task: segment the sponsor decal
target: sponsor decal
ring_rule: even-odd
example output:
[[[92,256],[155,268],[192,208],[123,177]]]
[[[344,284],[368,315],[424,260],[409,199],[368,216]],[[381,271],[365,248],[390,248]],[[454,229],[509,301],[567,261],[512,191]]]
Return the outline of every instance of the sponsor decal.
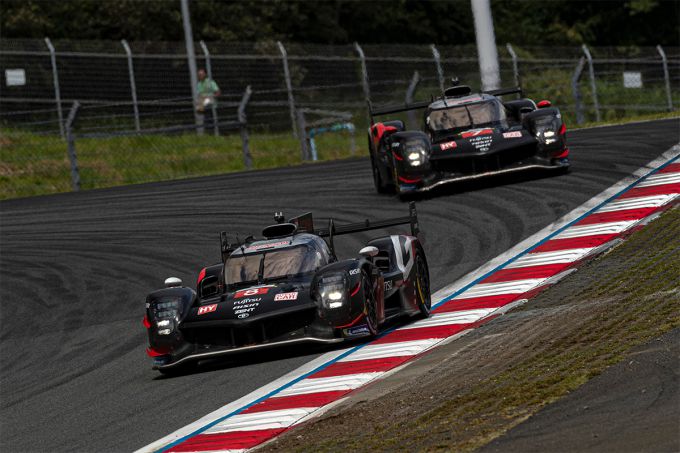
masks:
[[[455,141],[452,141],[448,142],[440,144],[440,148],[442,151],[450,149],[453,149],[457,147],[457,143]]]
[[[486,129],[481,129],[466,131],[461,134],[462,138],[467,138],[480,136],[484,135],[488,135],[493,133],[493,129],[489,128],[484,128]]]
[[[258,288],[254,288],[243,290],[237,291],[234,296],[235,299],[237,299],[250,296],[254,296],[258,295],[267,294],[268,291],[270,287],[260,287]]]
[[[198,315],[202,315],[208,313],[213,312],[217,310],[217,304],[210,304],[212,305],[203,306],[198,308],[198,312],[197,313]]]
[[[360,269],[358,268],[356,269],[352,269],[349,271],[349,275],[355,275],[360,273]]]
[[[477,136],[469,139],[470,144],[478,150],[483,152],[488,151],[491,145],[493,139],[492,136]]]
[[[243,319],[249,317],[249,313],[242,313],[237,316],[239,319]]]
[[[162,366],[166,364],[170,361],[170,358],[168,357],[154,357],[153,360],[153,365],[158,366]]]
[[[252,303],[260,302],[262,299],[261,297],[259,298],[249,298],[234,300],[233,302],[234,306]]]
[[[348,329],[346,329],[346,334],[349,336],[365,335],[370,333],[370,332],[367,325],[363,323],[363,325],[356,326]]]
[[[502,134],[504,138],[521,138],[522,136],[521,132],[519,131],[514,131],[510,132],[506,132]]]
[[[287,245],[289,245],[289,241],[278,241],[280,242],[266,243],[262,244],[258,244],[250,246],[245,249],[246,252],[254,251],[266,248],[270,248],[282,246]]]
[[[277,301],[292,300],[296,300],[298,296],[298,292],[294,292],[282,293],[275,295],[274,300]]]
[[[384,284],[384,290],[387,291],[391,290],[393,287],[393,281],[389,280],[391,281],[385,281]]]

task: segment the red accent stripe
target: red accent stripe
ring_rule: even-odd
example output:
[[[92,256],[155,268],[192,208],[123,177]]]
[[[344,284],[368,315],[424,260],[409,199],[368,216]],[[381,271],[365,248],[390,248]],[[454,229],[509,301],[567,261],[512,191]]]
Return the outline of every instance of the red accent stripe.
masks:
[[[479,283],[488,283],[539,278],[547,278],[555,275],[572,265],[572,263],[561,263],[557,264],[543,265],[518,268],[502,269],[485,279]]]
[[[546,252],[582,248],[586,248],[597,247],[613,239],[619,235],[617,234],[606,234],[602,235],[595,235],[572,238],[557,239],[553,239],[543,244],[532,251],[532,253],[541,252]]]
[[[206,268],[203,268],[200,272],[197,279],[197,287],[204,278],[205,278],[206,272]]]
[[[216,450],[233,449],[246,449],[251,448],[261,443],[282,433],[287,428],[280,428],[276,429],[271,429],[251,431],[235,431],[223,433],[207,434],[199,434],[184,441],[168,450],[168,452],[187,452]]]
[[[675,194],[680,193],[680,183],[674,183],[672,184],[666,184],[653,186],[643,187],[637,187],[632,189],[618,197],[620,199],[629,198],[633,198],[656,195],[669,194]]]
[[[449,325],[426,327],[409,329],[397,330],[390,333],[385,336],[374,341],[370,344],[383,344],[417,340],[428,339],[446,338],[468,328],[471,324],[453,324]]]
[[[408,183],[415,183],[420,182],[422,178],[410,179],[400,176],[398,176],[398,178],[401,182]]]
[[[349,327],[353,325],[363,317],[364,317],[364,313],[361,313],[353,320],[349,323],[345,325],[337,326],[334,328],[345,328]]]
[[[389,357],[374,359],[344,362],[336,362],[308,377],[311,378],[321,378],[362,373],[381,372],[389,370],[409,360],[413,356],[398,356],[396,357]]]
[[[399,161],[403,161],[403,158],[397,154],[396,153],[395,151],[392,151],[393,156]]]
[[[458,300],[451,300],[441,305],[434,310],[433,313],[441,313],[476,309],[487,308],[497,308],[509,304],[520,296],[516,294],[504,294],[502,295],[487,296]]]
[[[554,156],[554,158],[564,158],[568,156],[569,154],[569,150],[570,149],[566,148],[558,155]]]
[[[148,329],[151,327],[151,324],[149,320],[148,319],[147,315],[145,314],[142,321],[145,328]]]
[[[586,225],[603,223],[623,221],[639,220],[647,216],[657,209],[655,206],[650,208],[645,208],[631,209],[607,212],[597,213],[592,214],[575,224],[577,225]]]
[[[359,292],[360,284],[362,282],[358,282],[354,290],[353,289],[349,297],[352,297],[357,294],[358,290]]]
[[[243,411],[242,413],[254,413],[266,411],[279,410],[294,408],[309,407],[321,407],[339,399],[345,395],[351,392],[351,390],[341,390],[337,391],[321,392],[308,394],[279,397],[271,397]]]
[[[559,131],[559,135],[563,135],[565,134],[567,130],[566,128],[566,124],[564,123],[563,123]]]
[[[658,173],[669,173],[680,172],[680,163],[675,163],[667,166],[657,172]]]
[[[151,347],[146,347],[146,352],[149,357],[157,357],[165,355],[169,354],[167,350],[161,350]]]

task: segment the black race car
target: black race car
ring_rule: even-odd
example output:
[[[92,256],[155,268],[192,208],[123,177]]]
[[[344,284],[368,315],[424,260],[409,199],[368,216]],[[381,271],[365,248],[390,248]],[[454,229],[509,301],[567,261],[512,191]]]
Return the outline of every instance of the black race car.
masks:
[[[446,90],[441,98],[399,107],[374,110],[369,104],[371,123],[368,142],[375,185],[378,192],[403,194],[428,190],[446,183],[529,169],[540,169],[566,171],[569,166],[569,152],[566,141],[566,127],[559,110],[545,100],[538,103],[526,98],[504,101],[497,96],[523,93],[520,88],[497,90],[472,95],[469,86],[456,85]],[[372,117],[425,108],[423,131],[405,131],[404,123],[398,120],[375,123]]]
[[[199,273],[196,290],[183,286],[179,278],[166,279],[166,287],[147,295],[144,322],[150,343],[146,353],[153,359],[153,368],[165,373],[182,371],[199,360],[270,347],[303,343],[331,343],[377,335],[388,321],[404,315],[428,317],[431,305],[428,264],[418,236],[418,223],[415,205],[410,203],[408,217],[343,225],[338,225],[331,219],[326,229],[314,229],[312,213],[308,213],[285,222],[281,213],[275,216],[277,223],[263,229],[263,239],[248,238],[242,243],[230,245],[225,232],[220,233],[222,262],[205,268]],[[410,223],[411,234],[386,236],[371,240],[354,258],[338,260],[334,250],[334,236],[395,226]]]

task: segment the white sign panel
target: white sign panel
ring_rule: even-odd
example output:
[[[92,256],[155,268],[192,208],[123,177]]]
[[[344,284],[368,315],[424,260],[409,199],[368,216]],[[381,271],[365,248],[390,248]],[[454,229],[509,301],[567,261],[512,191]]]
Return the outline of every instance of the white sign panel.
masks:
[[[643,84],[642,83],[642,77],[640,72],[623,72],[623,83],[625,88],[642,88]]]
[[[5,69],[6,83],[7,86],[23,86],[26,84],[25,71],[24,69]]]

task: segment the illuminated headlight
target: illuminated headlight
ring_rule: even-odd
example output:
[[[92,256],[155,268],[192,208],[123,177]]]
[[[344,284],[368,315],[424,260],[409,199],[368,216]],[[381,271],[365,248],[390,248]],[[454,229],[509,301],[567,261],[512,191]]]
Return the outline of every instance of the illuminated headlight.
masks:
[[[544,144],[549,145],[557,141],[556,135],[557,127],[556,121],[551,117],[544,117],[536,120],[534,127],[534,134],[537,139]]]
[[[160,329],[159,331],[158,329],[158,334],[161,335],[170,335],[172,331],[171,329]]]
[[[162,320],[157,322],[157,326],[159,327],[163,327],[171,325],[170,324],[170,320],[169,320],[165,319],[167,320]]]
[[[345,274],[334,274],[332,275],[323,276],[319,281],[318,288],[318,293],[322,304],[325,308],[334,309],[342,307],[346,301],[347,287],[347,279]]]
[[[423,165],[428,159],[427,152],[426,143],[420,140],[415,141],[406,142],[404,149],[404,155],[406,156],[408,164],[415,167]]]

